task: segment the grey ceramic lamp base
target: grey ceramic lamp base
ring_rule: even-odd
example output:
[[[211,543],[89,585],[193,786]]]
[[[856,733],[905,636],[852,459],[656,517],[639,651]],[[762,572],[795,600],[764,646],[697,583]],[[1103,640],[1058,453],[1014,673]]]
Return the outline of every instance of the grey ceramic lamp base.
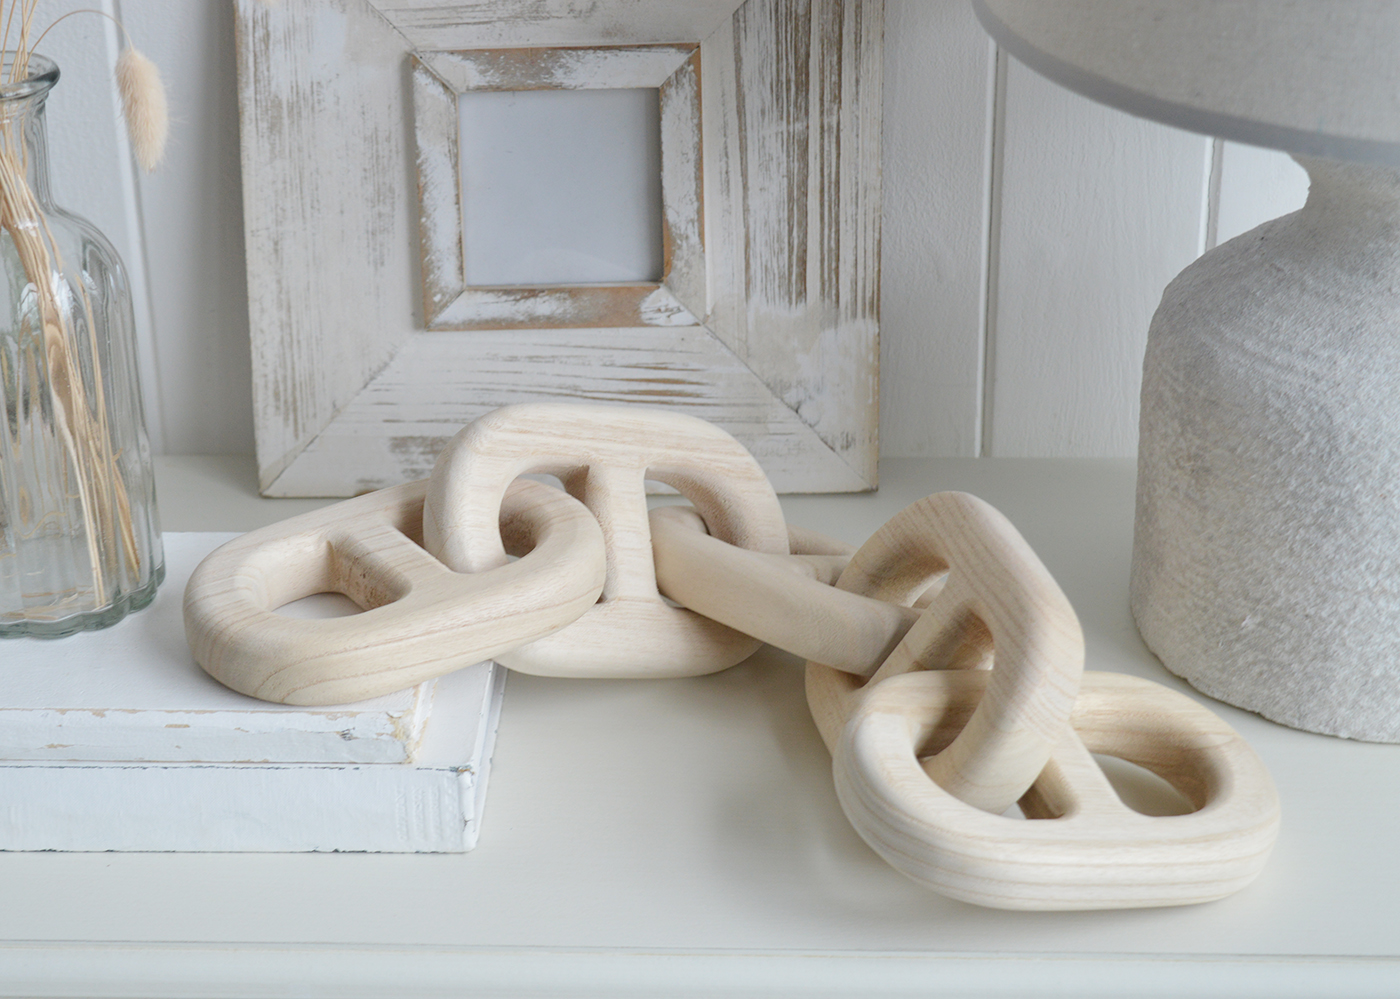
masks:
[[[1301,159],[1313,182],[1303,210],[1272,221],[1205,254],[1170,284],[1150,329],[1144,372],[1131,602],[1142,636],[1166,666],[1205,693],[1295,728],[1371,741],[1400,742],[1400,170]]]

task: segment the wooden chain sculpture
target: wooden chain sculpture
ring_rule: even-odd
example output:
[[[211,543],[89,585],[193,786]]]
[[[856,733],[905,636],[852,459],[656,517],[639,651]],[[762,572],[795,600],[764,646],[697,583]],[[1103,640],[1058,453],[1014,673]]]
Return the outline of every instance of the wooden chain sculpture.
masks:
[[[935,493],[900,512],[858,550],[785,523],[776,496],[757,463],[731,436],[701,420],[666,412],[573,404],[530,404],[497,409],[469,426],[444,450],[429,480],[378,491],[246,535],[213,552],[194,572],[185,595],[185,628],[194,657],[215,679],[255,697],[292,704],[335,704],[387,693],[489,658],[527,673],[570,677],[662,677],[698,675],[726,669],[766,642],[806,658],[808,705],[829,749],[839,803],[861,837],[899,871],[943,894],[990,907],[1061,910],[1180,905],[1224,897],[1253,880],[1276,839],[1280,811],[1271,778],[1254,752],[1230,727],[1193,700],[1144,679],[1084,671],[1084,638],[1068,600],[1015,528],[991,506],[965,493]],[[1161,775],[1191,802],[1190,814],[1150,818],[1123,805],[1091,753],[1116,756]],[[294,619],[276,612],[285,603],[326,590],[348,595],[364,613],[327,620]],[[673,485],[694,505],[647,510],[646,479]],[[556,475],[564,490],[519,477],[532,472]],[[1025,820],[1003,814],[1018,803]]]

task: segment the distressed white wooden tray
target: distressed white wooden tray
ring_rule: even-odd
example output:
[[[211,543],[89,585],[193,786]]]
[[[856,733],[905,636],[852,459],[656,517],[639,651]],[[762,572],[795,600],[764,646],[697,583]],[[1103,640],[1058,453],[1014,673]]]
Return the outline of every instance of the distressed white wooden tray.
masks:
[[[126,763],[80,764],[11,763],[0,766],[0,851],[462,853],[476,846],[506,670],[485,662],[439,680],[430,724],[414,764],[146,764]]]
[[[196,666],[185,641],[181,607],[186,580],[201,557],[236,534],[166,533],[167,577],[151,607],[106,630],[58,640],[8,640],[0,649],[0,851],[465,852],[476,842],[506,670],[488,661],[404,692],[343,706],[308,708],[265,703],[224,688]],[[336,612],[332,602],[313,597],[293,612],[310,617]]]
[[[269,704],[229,690],[203,672],[188,651],[181,611],[183,592],[190,573],[204,555],[237,534],[166,533],[167,576],[151,606],[111,628],[56,640],[12,639],[0,644],[0,761],[165,762],[401,763],[410,760],[423,732],[433,696],[431,684],[349,705],[313,708]]]

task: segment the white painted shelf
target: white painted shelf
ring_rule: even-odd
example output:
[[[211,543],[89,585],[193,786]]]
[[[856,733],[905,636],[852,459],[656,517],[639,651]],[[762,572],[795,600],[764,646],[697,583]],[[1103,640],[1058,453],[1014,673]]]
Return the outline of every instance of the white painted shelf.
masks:
[[[1276,778],[1285,811],[1280,841],[1260,880],[1236,896],[1208,905],[1166,910],[1036,914],[979,909],[932,895],[888,868],[855,836],[835,801],[828,758],[804,705],[799,662],[771,651],[713,677],[666,681],[570,681],[512,676],[493,765],[489,813],[477,849],[467,855],[0,854],[0,996],[375,996],[392,995],[743,996],[1400,996],[1400,864],[1394,844],[1400,813],[1400,746],[1366,745],[1297,732],[1206,700],[1254,745]],[[998,505],[1020,528],[1070,596],[1084,625],[1091,668],[1129,672],[1185,689],[1142,648],[1125,600],[1135,481],[1131,460],[886,460],[879,494],[784,499],[791,521],[859,542],[906,503],[936,489],[966,489]],[[307,501],[258,501],[248,461],[167,458],[160,483],[165,525],[177,529],[244,529],[306,508]]]

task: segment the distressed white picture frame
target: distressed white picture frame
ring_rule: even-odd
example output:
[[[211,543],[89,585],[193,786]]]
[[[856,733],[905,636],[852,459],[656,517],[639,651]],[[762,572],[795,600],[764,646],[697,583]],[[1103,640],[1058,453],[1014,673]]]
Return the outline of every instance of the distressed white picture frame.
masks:
[[[348,495],[427,475],[439,450],[464,424],[496,406],[542,398],[672,407],[710,420],[734,434],[756,455],[780,491],[857,491],[876,486],[882,4],[877,0],[542,0],[526,4],[501,0],[360,0],[274,5],[238,0],[237,34],[255,420],[261,491],[268,496]],[[531,291],[526,308],[454,284],[451,242],[435,229],[452,192],[431,189],[436,176],[457,187],[457,173],[427,162],[458,118],[439,122],[414,87],[443,86],[436,102],[494,59],[505,79],[541,81],[540,59],[567,81],[566,64],[583,78],[619,80],[606,56],[580,60],[539,50],[601,48],[644,63],[639,47],[697,63],[699,124],[663,126],[663,200],[671,250],[657,286],[582,297],[568,290]],[[561,301],[571,326],[533,325]]]
[[[412,83],[425,315],[429,330],[455,330],[698,325],[704,312],[705,286],[702,209],[700,62],[699,44],[649,46],[503,49],[420,53],[412,56]],[[467,282],[460,176],[459,95],[466,92],[556,89],[618,89],[653,88],[660,91],[663,271],[661,281],[567,286],[471,287]]]

